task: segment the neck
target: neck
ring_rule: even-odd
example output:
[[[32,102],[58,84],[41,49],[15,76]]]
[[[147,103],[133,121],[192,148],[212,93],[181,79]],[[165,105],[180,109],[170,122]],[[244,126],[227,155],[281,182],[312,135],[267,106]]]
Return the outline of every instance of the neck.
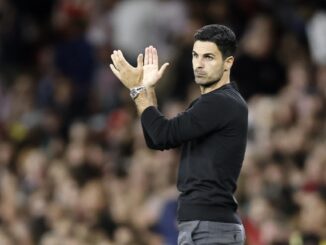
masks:
[[[200,86],[200,88],[201,94],[205,94],[217,89],[225,85],[230,83],[230,79],[229,72],[224,72],[221,79],[217,81],[209,86]]]

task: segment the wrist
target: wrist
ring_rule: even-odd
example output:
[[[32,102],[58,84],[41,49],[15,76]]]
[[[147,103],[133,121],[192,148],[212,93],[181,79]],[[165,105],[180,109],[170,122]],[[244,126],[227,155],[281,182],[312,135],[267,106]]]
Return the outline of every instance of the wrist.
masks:
[[[154,91],[155,90],[155,86],[145,86],[146,90],[149,91]]]
[[[145,109],[149,107],[150,106],[156,106],[156,103],[154,103],[154,100],[152,96],[152,92],[151,91],[146,89],[143,93],[142,91],[134,100],[135,103],[137,108],[138,114],[141,115]]]
[[[143,80],[141,83],[141,85],[145,86],[145,87],[150,89],[154,89],[157,83],[153,81],[149,81]]]
[[[145,92],[146,92],[146,89],[148,89],[144,86],[138,86],[130,88],[130,95],[133,100],[134,100],[138,97],[140,93]]]

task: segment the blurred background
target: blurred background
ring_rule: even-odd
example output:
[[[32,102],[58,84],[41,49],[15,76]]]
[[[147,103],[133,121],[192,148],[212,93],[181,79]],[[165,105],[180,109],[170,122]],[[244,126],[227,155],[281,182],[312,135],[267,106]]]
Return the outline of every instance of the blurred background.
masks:
[[[135,108],[127,91],[108,69],[112,49],[122,49],[129,62],[134,63],[138,54],[149,44],[158,47],[161,63],[169,61],[171,65],[157,89],[161,111],[170,118],[183,110],[200,93],[193,81],[191,58],[194,32],[203,25],[214,23],[224,24],[234,29],[239,41],[239,47],[232,73],[232,80],[236,81],[243,96],[247,100],[250,112],[248,146],[236,196],[239,202],[239,210],[247,232],[247,245],[326,245],[326,239],[326,23],[326,2],[322,0],[86,0],[0,0],[0,245],[89,245],[175,245],[177,237],[176,222],[176,200],[178,193],[175,186],[180,150],[152,151],[147,149]]]

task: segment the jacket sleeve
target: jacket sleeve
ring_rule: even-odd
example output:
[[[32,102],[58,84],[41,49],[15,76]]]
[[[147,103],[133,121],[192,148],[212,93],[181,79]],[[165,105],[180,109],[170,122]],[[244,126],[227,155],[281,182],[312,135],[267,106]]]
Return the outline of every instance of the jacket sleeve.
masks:
[[[163,148],[161,148],[157,145],[155,145],[153,141],[149,135],[146,130],[146,128],[145,128],[143,123],[141,123],[142,127],[145,140],[145,141],[147,145],[150,149],[159,150],[163,150]]]
[[[214,95],[203,95],[191,108],[171,119],[166,119],[159,110],[152,106],[147,108],[141,115],[141,119],[144,135],[148,147],[161,150],[173,148],[180,146],[184,142],[203,136],[226,125],[232,115],[230,108],[227,108],[227,100],[221,96],[212,94]]]

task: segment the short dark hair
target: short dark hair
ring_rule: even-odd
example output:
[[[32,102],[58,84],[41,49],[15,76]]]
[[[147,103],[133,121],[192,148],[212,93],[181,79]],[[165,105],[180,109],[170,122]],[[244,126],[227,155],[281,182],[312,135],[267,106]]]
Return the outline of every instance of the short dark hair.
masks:
[[[207,41],[215,43],[222,54],[223,59],[224,59],[230,56],[234,56],[237,47],[236,36],[234,32],[229,28],[223,25],[215,24],[210,24],[212,25],[208,25],[201,27],[203,28],[198,29],[194,36],[195,41],[199,40],[200,41]]]

